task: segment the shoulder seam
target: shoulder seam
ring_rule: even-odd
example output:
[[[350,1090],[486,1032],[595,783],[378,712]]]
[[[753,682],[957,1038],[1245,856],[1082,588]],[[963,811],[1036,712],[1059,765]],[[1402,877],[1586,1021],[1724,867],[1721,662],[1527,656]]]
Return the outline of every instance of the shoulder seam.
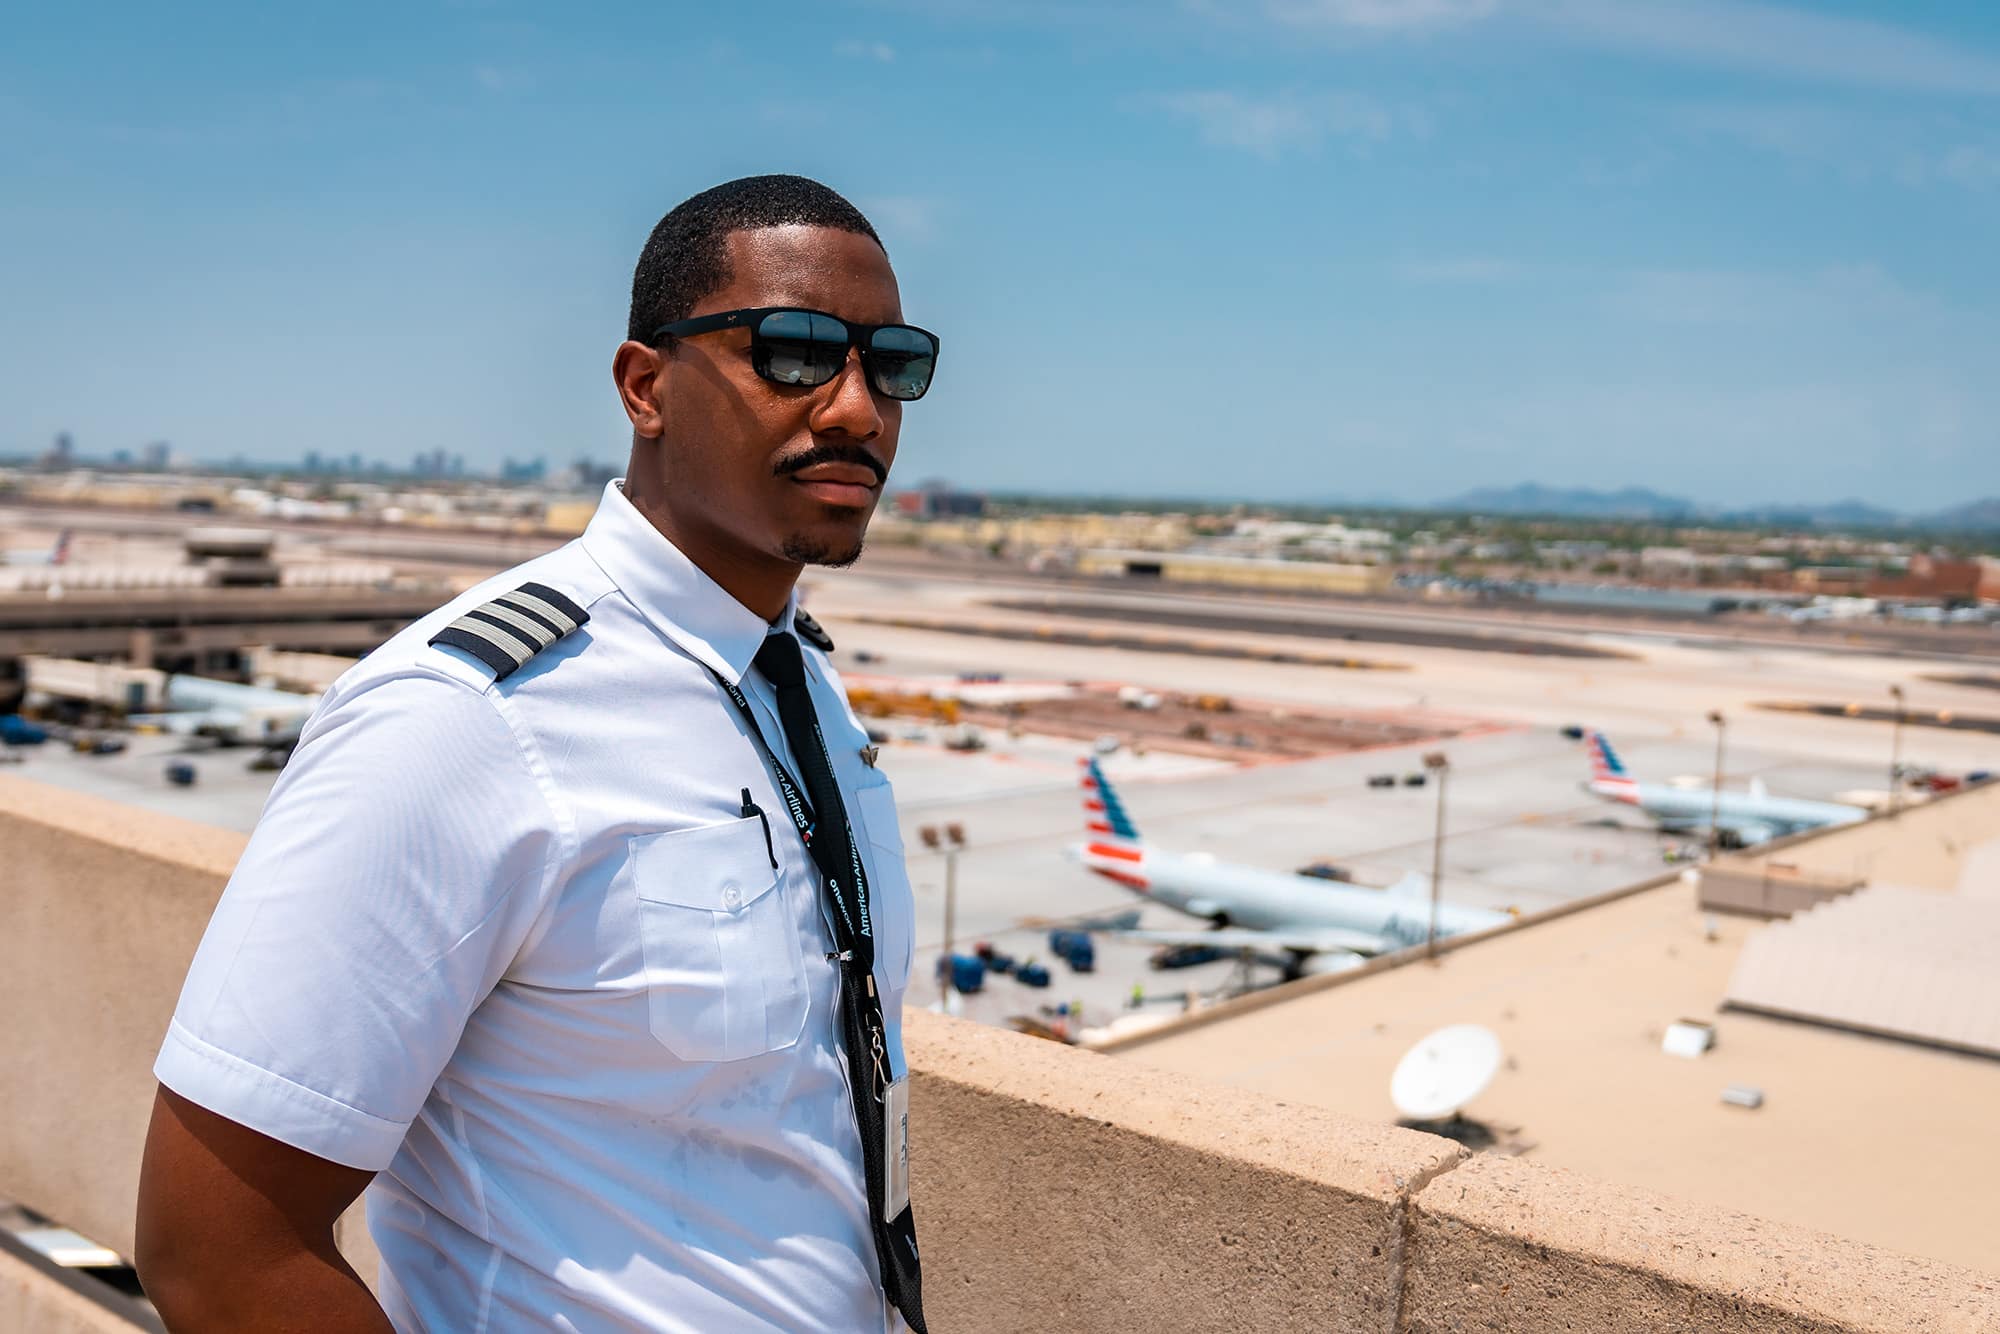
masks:
[[[479,686],[422,662],[411,662],[402,670],[446,683],[484,702],[512,741],[522,766],[552,818],[557,836],[552,842],[551,852],[544,862],[540,890],[545,900],[559,877],[559,867],[573,863],[580,854],[580,837],[573,813],[561,798],[545,759],[513,709],[511,700],[490,679]],[[546,914],[537,914],[541,921],[523,942],[522,951],[527,950],[546,928]]]
[[[580,855],[580,836],[573,812],[561,797],[545,758],[517,714],[510,696],[495,688],[498,682],[490,682],[481,694],[512,738],[523,764],[555,823],[557,836],[545,865],[540,889],[545,910],[537,915],[537,925],[523,939],[521,952],[527,952],[545,933],[550,923],[546,908],[560,875],[560,867],[574,864]]]

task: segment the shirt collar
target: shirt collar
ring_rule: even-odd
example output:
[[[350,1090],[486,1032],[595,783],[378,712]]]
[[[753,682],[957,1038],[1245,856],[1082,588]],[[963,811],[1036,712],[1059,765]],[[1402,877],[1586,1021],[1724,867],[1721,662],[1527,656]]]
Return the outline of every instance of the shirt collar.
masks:
[[[775,627],[735,599],[689,559],[626,498],[621,477],[608,484],[600,504],[580,539],[585,551],[634,604],[653,628],[733,684],[740,684],[764,638],[776,628],[789,628],[797,606],[795,589]]]

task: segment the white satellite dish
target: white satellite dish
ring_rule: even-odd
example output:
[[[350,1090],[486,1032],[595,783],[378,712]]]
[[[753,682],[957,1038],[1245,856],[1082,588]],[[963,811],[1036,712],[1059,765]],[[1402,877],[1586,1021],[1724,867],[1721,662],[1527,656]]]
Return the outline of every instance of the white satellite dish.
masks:
[[[1438,1120],[1453,1115],[1487,1088],[1504,1061],[1500,1038],[1481,1025],[1461,1024],[1438,1029],[1418,1042],[1400,1060],[1392,1076],[1390,1093],[1397,1110],[1408,1119],[1424,1121]]]

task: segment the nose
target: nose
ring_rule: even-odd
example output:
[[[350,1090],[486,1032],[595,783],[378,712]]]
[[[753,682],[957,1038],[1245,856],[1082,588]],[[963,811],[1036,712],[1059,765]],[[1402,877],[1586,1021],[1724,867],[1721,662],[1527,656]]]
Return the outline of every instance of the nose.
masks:
[[[843,434],[855,440],[868,441],[881,434],[885,426],[881,406],[861,362],[860,350],[849,349],[848,358],[839,375],[815,397],[809,425],[814,435]]]

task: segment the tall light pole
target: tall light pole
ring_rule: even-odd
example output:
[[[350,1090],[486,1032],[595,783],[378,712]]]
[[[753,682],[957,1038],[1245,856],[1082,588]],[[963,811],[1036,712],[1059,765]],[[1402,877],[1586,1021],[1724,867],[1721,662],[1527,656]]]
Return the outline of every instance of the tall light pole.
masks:
[[[941,997],[947,1004],[953,989],[953,969],[955,924],[956,866],[958,854],[967,843],[963,825],[952,821],[941,829],[933,825],[922,826],[918,833],[926,848],[933,851],[942,850],[945,858],[945,891],[943,956],[939,972]]]
[[[1724,777],[1724,747],[1726,731],[1726,720],[1720,710],[1710,710],[1706,719],[1716,728],[1716,748],[1711,793],[1711,816],[1709,832],[1709,860],[1713,861],[1719,854],[1721,846],[1721,832],[1719,822],[1719,809]]]
[[[1905,713],[1905,690],[1900,684],[1893,684],[1888,688],[1895,704],[1892,726],[1892,748],[1889,772],[1889,798],[1888,809],[1891,816],[1899,815],[1901,787],[1900,760],[1900,739]]]
[[[1441,891],[1445,826],[1445,793],[1449,764],[1448,757],[1441,751],[1426,753],[1423,758],[1424,769],[1430,771],[1437,785],[1437,803],[1430,891],[1430,907],[1426,943],[1426,958],[1434,961],[1436,957],[1436,941]]]

